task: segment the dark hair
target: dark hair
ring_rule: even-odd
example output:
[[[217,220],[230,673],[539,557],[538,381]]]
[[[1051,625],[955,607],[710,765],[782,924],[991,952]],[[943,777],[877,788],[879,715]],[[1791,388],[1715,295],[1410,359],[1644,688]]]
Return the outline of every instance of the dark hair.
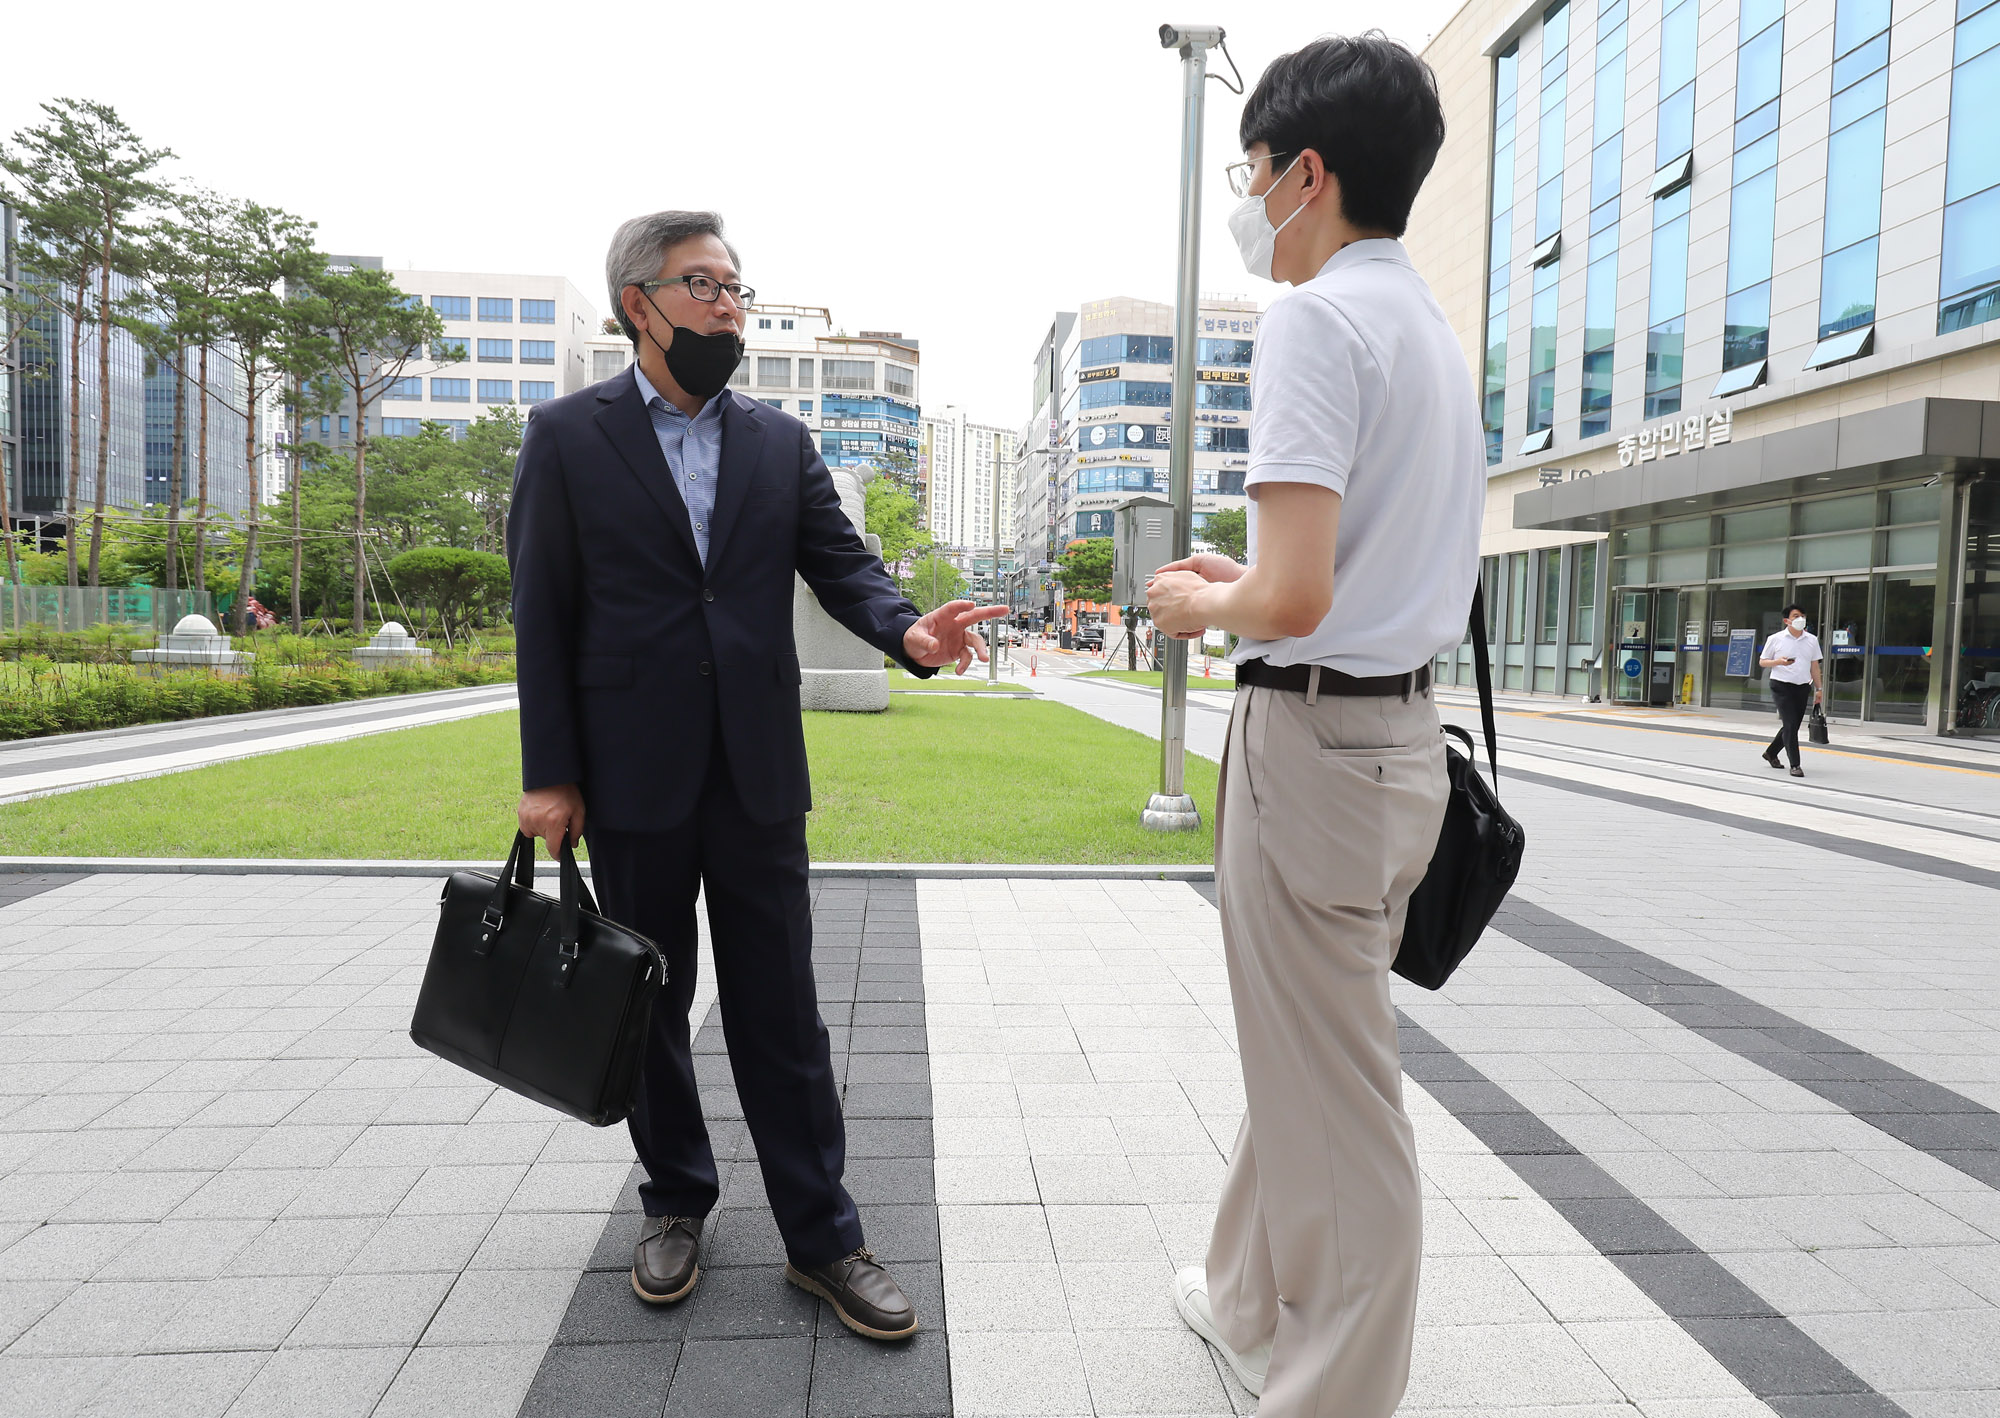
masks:
[[[1416,196],[1444,140],[1445,125],[1434,73],[1420,57],[1376,30],[1359,36],[1323,38],[1274,60],[1264,72],[1243,108],[1238,135],[1243,149],[1262,141],[1274,156],[1313,149],[1338,180],[1342,213],[1355,226],[1403,235]]]
[[[1784,619],[1789,620],[1794,611],[1804,614],[1807,609],[1801,604],[1794,603],[1785,608],[1783,614]]]

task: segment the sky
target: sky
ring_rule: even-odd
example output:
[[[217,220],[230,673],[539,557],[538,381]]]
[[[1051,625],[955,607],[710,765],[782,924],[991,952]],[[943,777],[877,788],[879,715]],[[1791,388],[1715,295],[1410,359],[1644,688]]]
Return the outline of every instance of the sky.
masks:
[[[663,207],[719,210],[760,301],[829,307],[839,329],[897,330],[922,342],[921,402],[1013,428],[1027,420],[1032,357],[1054,311],[1117,294],[1171,303],[1176,273],[1181,121],[1179,57],[1157,42],[1162,19],[1220,24],[1250,86],[1272,58],[1324,34],[1377,28],[1420,48],[1460,0],[1100,0],[838,4],[770,0],[729,5],[447,3],[425,0],[347,8],[204,0],[174,5],[103,0],[84,7],[26,5],[8,19],[11,65],[0,85],[0,136],[40,120],[39,102],[64,95],[108,101],[148,144],[173,149],[170,175],[314,219],[323,250],[382,256],[391,267],[566,275],[604,315],[603,249],[620,220]],[[1235,131],[1243,100],[1212,81],[1206,98],[1201,290],[1269,301],[1280,289],[1245,273],[1225,222],[1233,205],[1221,167],[1240,157]]]

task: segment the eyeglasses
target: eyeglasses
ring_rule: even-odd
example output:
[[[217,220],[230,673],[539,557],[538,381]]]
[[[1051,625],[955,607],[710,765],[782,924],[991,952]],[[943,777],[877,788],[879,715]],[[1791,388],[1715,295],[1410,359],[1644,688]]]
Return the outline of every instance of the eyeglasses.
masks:
[[[1250,187],[1259,165],[1291,155],[1284,153],[1274,153],[1232,164],[1224,169],[1230,189],[1235,196],[1241,198],[1251,196]]]
[[[637,283],[640,289],[647,291],[675,284],[685,284],[690,295],[699,302],[714,303],[725,290],[739,307],[748,308],[754,304],[755,290],[737,282],[720,282],[709,276],[696,274]]]

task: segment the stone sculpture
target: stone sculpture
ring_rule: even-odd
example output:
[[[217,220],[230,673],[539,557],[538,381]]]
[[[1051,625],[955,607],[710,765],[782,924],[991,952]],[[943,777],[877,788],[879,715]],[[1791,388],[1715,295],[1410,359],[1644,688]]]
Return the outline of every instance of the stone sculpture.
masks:
[[[203,668],[224,676],[239,676],[255,655],[234,650],[228,637],[222,634],[210,620],[200,614],[189,614],[181,619],[154,649],[132,651],[132,663],[143,671],[155,676],[174,670]]]
[[[866,712],[881,712],[889,706],[888,676],[881,653],[852,634],[823,611],[802,578],[795,578],[794,609],[794,634],[802,672],[801,703],[803,709]],[[878,473],[873,467],[832,469],[832,476],[844,511],[870,551],[880,554],[880,538],[865,532],[865,482]]]

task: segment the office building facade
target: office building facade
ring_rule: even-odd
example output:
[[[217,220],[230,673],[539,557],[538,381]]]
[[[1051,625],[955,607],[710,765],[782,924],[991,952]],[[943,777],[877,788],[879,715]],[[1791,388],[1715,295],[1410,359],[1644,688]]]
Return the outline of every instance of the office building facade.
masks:
[[[990,553],[993,547],[995,503],[997,497],[1003,563],[1012,546],[1018,431],[972,420],[964,409],[947,404],[942,410],[922,417],[919,454],[920,479],[925,486],[925,524],[939,550],[963,570],[972,568],[974,553]],[[980,564],[990,566],[990,556],[981,556]]]
[[[1048,619],[1053,617],[1053,561],[1065,544],[1058,537],[1059,488],[1063,475],[1073,467],[1061,416],[1065,393],[1063,374],[1066,353],[1071,349],[1077,322],[1076,312],[1056,312],[1038,343],[1033,368],[1029,416],[1016,442],[1014,513],[1015,570],[1009,581],[1009,607],[1020,618]]]
[[[1830,715],[1963,734],[2000,731],[2000,504],[1990,472],[2000,457],[2000,9],[1981,0],[1593,0],[1525,5],[1470,0],[1426,49],[1447,103],[1448,142],[1414,214],[1407,244],[1463,339],[1480,392],[1489,466],[1485,580],[1502,685],[1515,690],[1750,709],[1769,704],[1763,673],[1744,648],[1775,629],[1784,603],[1801,600],[1828,650]],[[1445,678],[1470,681],[1469,650],[1440,663]],[[1466,221],[1466,193],[1485,192],[1487,222]]]

